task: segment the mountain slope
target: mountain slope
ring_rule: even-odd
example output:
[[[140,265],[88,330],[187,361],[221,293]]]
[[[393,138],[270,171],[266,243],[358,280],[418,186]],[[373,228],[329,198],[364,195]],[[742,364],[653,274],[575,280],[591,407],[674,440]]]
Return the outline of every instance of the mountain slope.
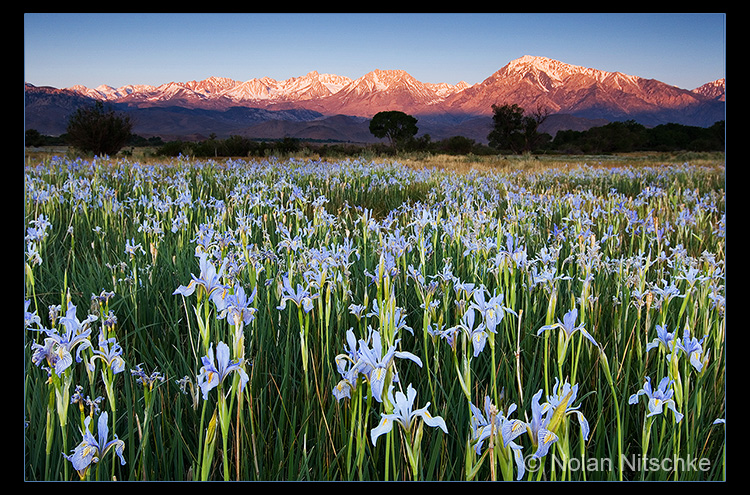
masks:
[[[369,130],[369,120],[363,118],[340,115],[306,121],[294,121],[274,120],[255,124],[239,131],[238,135],[253,139],[281,139],[288,137],[304,140],[312,140],[357,143],[371,143],[381,141],[373,136]]]
[[[713,110],[707,118],[712,121],[693,125],[710,125],[723,118],[723,106],[715,104],[714,100],[698,93],[678,88],[655,80],[626,75],[618,72],[608,72],[571,65],[543,57],[525,56],[511,62],[483,81],[447,99],[443,106],[446,111],[455,114],[490,114],[492,104],[515,103],[527,110],[545,109],[554,114],[566,114],[591,119],[623,120],[632,119],[648,125],[670,122],[689,124],[690,120],[681,117],[680,113],[693,114],[692,110],[704,106]]]
[[[516,103],[527,111],[544,110],[556,116],[555,131],[569,123],[579,128],[619,120],[634,120],[648,126],[671,122],[686,125],[709,126],[725,117],[724,80],[713,81],[691,91],[674,87],[656,80],[572,65],[544,57],[524,56],[512,61],[478,84],[437,84],[420,82],[403,70],[374,70],[357,79],[315,72],[281,81],[266,77],[242,81],[218,77],[184,83],[172,82],[157,86],[129,85],[118,88],[102,86],[93,89],[77,86],[61,90],[26,85],[25,126],[47,134],[64,127],[64,119],[76,105],[93,99],[102,100],[132,113],[136,121],[135,132],[144,135],[206,135],[212,132],[220,136],[235,134],[266,132],[278,134],[288,121],[288,135],[346,135],[340,126],[342,119],[336,120],[335,131],[322,132],[321,118],[344,115],[369,119],[379,111],[400,110],[417,117],[420,134],[430,133],[432,137],[462,135],[481,141],[486,139],[484,122],[491,116],[493,104]],[[317,121],[303,132],[297,123]],[[258,126],[272,121],[273,125]]]

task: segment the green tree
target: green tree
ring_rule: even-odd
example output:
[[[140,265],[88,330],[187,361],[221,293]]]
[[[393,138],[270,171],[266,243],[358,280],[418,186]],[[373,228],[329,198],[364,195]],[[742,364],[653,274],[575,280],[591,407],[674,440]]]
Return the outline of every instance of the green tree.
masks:
[[[29,129],[25,131],[25,147],[33,147],[42,146],[44,142],[44,137],[35,129]]]
[[[447,139],[442,142],[442,148],[446,153],[464,155],[472,152],[476,144],[474,140],[464,136],[456,135],[458,136],[453,136]]]
[[[84,152],[92,153],[96,155],[115,155],[129,141],[133,125],[129,116],[115,113],[112,109],[105,109],[102,102],[96,102],[92,107],[80,107],[70,118],[67,125],[67,140],[70,145]]]
[[[392,147],[396,148],[410,139],[416,134],[418,130],[416,118],[401,111],[384,111],[376,114],[371,120],[369,126],[369,130],[375,137],[388,139]]]
[[[499,150],[507,149],[515,153],[521,153],[533,150],[550,138],[547,134],[539,133],[538,128],[548,116],[548,111],[538,108],[534,113],[526,115],[524,109],[516,104],[493,105],[493,128],[488,136],[489,146]]]
[[[228,156],[232,156],[239,157],[248,156],[252,148],[252,144],[250,140],[241,136],[234,135],[231,136],[223,142],[224,153]]]

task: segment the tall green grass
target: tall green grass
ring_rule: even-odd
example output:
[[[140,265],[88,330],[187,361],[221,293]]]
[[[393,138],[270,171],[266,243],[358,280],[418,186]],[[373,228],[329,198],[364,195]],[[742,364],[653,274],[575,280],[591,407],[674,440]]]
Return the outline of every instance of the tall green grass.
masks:
[[[503,480],[653,480],[723,480],[725,474],[725,409],[725,178],[723,169],[689,165],[544,167],[458,172],[360,160],[200,161],[181,158],[161,163],[53,158],[25,167],[24,455],[26,480]],[[417,392],[411,407],[430,411],[372,440],[372,431],[394,407],[393,397],[410,386]],[[236,370],[205,393],[198,386],[205,358],[221,344],[227,344]],[[91,330],[66,370],[53,371],[61,346],[40,350],[48,334],[60,335],[69,327]],[[97,461],[78,471],[67,457],[81,444],[87,424],[95,438],[105,411],[112,449],[98,444]],[[654,388],[667,376],[674,406],[651,416],[642,390],[648,378]],[[398,352],[374,372],[359,360],[364,349]],[[533,418],[537,401],[547,415],[541,438]],[[241,289],[249,299],[242,314],[230,303]],[[701,343],[692,356],[681,350],[690,337]],[[205,278],[215,269],[217,287],[209,295]],[[574,332],[567,336],[563,323],[575,313]],[[658,344],[657,329],[671,333],[671,340]],[[438,416],[445,421],[447,434],[428,420]],[[502,426],[514,427],[521,435],[503,437]],[[545,456],[533,457],[545,440],[551,442]],[[204,280],[183,294],[193,277]]]

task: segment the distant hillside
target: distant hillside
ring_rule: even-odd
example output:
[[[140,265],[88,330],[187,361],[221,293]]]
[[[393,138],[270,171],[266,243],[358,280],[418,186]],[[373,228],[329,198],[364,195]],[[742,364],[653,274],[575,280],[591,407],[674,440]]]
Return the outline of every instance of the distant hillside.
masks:
[[[135,124],[134,132],[145,137],[159,136],[166,140],[184,137],[239,135],[259,139],[274,139],[282,137],[349,142],[372,142],[367,121],[380,110],[400,110],[418,118],[419,135],[429,134],[434,141],[460,135],[485,143],[491,124],[492,104],[514,103],[529,111],[543,109],[551,114],[541,130],[553,135],[560,129],[584,130],[613,121],[633,120],[649,127],[667,123],[706,127],[725,119],[725,80],[712,81],[692,90],[682,89],[651,79],[576,66],[542,57],[524,56],[511,62],[477,85],[421,83],[403,70],[374,70],[355,80],[339,76],[314,72],[284,81],[262,78],[242,82],[219,77],[184,83],[171,82],[158,86],[125,86],[121,88],[102,86],[92,89],[79,86],[63,89],[25,85],[25,127],[50,135],[63,134],[69,115],[79,107],[98,99],[130,114]]]

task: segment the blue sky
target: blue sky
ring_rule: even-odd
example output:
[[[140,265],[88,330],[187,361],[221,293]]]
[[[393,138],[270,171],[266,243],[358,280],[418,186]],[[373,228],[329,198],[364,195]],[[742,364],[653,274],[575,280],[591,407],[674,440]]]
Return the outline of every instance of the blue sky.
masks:
[[[172,81],[183,82],[217,76],[243,81],[266,76],[279,80],[305,75],[312,70],[357,78],[374,69],[403,69],[422,82],[436,83],[481,82],[512,60],[525,55],[544,56],[575,65],[651,78],[688,90],[726,75],[726,13],[564,14],[483,13],[343,14],[198,13],[190,14],[97,14],[75,13],[63,14],[25,13],[24,18],[24,80],[29,83],[56,87],[140,84],[158,85]]]

